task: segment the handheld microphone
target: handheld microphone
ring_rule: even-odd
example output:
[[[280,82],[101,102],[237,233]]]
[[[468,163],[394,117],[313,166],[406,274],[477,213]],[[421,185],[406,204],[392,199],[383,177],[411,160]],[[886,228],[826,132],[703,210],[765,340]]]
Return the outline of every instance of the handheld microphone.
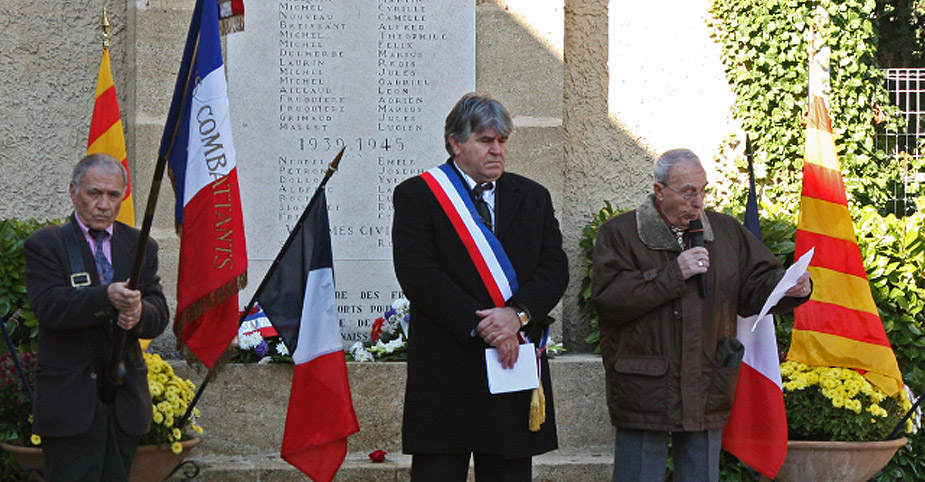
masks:
[[[691,247],[704,247],[702,221],[699,219],[690,220],[688,231],[691,237]],[[705,273],[696,275],[699,289],[699,294],[701,298],[705,298],[707,295],[707,289]]]

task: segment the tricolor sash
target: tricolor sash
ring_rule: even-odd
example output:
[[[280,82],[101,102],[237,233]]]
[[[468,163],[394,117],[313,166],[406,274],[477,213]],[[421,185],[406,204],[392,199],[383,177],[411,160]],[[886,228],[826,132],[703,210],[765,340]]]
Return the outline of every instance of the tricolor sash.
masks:
[[[451,164],[445,163],[421,174],[450,221],[466,249],[489,293],[496,307],[504,307],[507,300],[518,290],[516,274],[499,240],[485,225],[478,214],[468,190],[460,176],[455,171]]]

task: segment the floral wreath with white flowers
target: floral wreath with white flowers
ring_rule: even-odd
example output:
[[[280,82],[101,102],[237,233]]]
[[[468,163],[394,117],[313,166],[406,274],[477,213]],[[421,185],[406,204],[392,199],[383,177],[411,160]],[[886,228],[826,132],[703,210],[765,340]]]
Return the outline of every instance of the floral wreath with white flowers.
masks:
[[[393,301],[382,317],[376,319],[373,324],[369,341],[357,341],[345,353],[347,359],[360,362],[379,361],[397,361],[406,359],[407,341],[407,332],[410,316],[410,303],[405,297],[399,297]]]
[[[407,359],[407,354],[408,329],[410,318],[410,303],[405,297],[399,297],[393,301],[389,309],[385,311],[382,317],[376,319],[371,330],[369,341],[357,341],[349,348],[345,354],[348,361],[366,362],[379,361],[399,361]],[[549,338],[546,347],[547,354],[551,357],[566,350],[563,346]]]
[[[256,363],[260,364],[279,363],[291,363],[292,359],[287,347],[259,306],[254,306],[239,328],[238,334],[232,342],[233,351],[231,361],[235,363]]]

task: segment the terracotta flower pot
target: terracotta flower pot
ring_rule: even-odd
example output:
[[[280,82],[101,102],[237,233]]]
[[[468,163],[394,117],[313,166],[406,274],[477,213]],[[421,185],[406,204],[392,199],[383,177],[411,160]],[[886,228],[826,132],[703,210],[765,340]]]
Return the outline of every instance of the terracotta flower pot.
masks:
[[[140,445],[137,451],[130,474],[130,482],[160,482],[167,478],[170,474],[188,455],[191,450],[202,441],[199,437],[194,437],[180,442],[184,449],[178,455],[172,452],[169,445],[160,446],[154,445]]]
[[[903,437],[895,440],[870,442],[804,441],[788,441],[788,450],[786,458],[775,481],[780,482],[811,481],[816,482],[866,482],[887,464],[899,448],[907,443],[907,439]]]
[[[171,450],[169,445],[160,446],[156,445],[140,445],[137,451],[130,475],[130,482],[159,482],[164,480],[187,456],[192,449],[202,441],[198,436],[181,442],[183,449],[180,454],[174,454]],[[32,469],[42,470],[42,447],[26,447],[15,441],[10,442],[0,442],[0,448],[10,453],[24,471]]]

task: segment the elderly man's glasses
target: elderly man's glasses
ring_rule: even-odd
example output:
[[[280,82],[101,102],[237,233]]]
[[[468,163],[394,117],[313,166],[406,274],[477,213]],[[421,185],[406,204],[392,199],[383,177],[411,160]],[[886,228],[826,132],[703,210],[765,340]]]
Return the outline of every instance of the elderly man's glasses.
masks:
[[[679,191],[666,184],[660,183],[665,187],[679,195],[682,199],[686,201],[690,201],[699,196],[701,199],[705,199],[710,193],[710,188],[706,186],[701,190],[697,190],[693,188],[686,188]]]

